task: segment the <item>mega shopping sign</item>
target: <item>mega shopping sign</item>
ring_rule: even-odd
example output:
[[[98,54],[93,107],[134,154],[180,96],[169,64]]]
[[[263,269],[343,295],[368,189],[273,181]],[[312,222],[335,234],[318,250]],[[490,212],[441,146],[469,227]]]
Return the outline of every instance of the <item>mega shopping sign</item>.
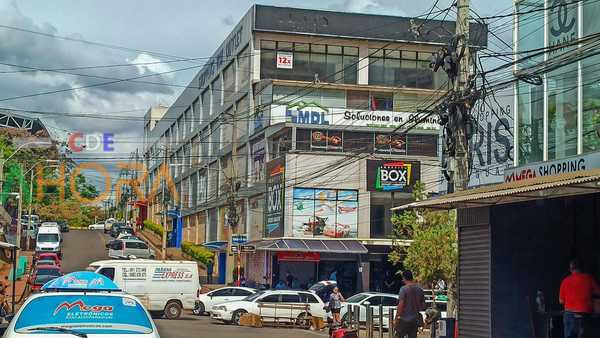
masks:
[[[411,192],[414,185],[420,178],[420,163],[416,161],[390,160],[389,161],[381,160],[367,160],[367,190],[372,191],[407,192]]]

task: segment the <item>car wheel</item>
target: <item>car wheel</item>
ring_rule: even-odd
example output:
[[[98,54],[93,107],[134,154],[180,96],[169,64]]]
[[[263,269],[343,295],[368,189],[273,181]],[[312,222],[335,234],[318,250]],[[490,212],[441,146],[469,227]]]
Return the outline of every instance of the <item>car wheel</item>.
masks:
[[[299,314],[296,320],[296,325],[301,328],[305,329],[309,329],[311,325],[311,323],[310,314],[304,312]]]
[[[205,306],[202,302],[198,302],[196,308],[193,310],[194,314],[198,315],[199,316],[204,315],[205,311],[206,313]]]
[[[179,303],[175,301],[172,301],[166,304],[164,311],[164,314],[167,319],[178,319],[181,315],[182,311],[182,307]]]
[[[247,313],[247,311],[243,310],[236,310],[232,315],[232,321],[231,319],[232,324],[237,325],[239,325],[240,319],[243,314]]]

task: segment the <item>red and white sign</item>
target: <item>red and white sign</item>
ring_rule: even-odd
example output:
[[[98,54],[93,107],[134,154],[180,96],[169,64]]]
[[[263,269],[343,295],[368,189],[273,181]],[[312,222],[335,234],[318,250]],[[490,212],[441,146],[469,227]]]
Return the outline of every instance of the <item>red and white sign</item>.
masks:
[[[320,262],[320,252],[301,252],[285,251],[282,252],[277,252],[277,257],[279,261],[299,261],[316,262]]]
[[[276,68],[281,69],[293,69],[293,53],[289,52],[277,52]]]

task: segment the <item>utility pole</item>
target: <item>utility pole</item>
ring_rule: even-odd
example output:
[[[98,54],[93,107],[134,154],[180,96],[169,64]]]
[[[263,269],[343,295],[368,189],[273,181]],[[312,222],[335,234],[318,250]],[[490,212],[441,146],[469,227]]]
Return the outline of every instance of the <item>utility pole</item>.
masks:
[[[26,233],[27,233],[26,240],[26,249],[30,251],[30,236],[29,232],[32,231],[32,207],[33,185],[34,171],[32,167],[30,175],[30,182],[29,189],[30,187],[29,196],[29,201],[28,216],[29,214],[28,221],[28,225]]]
[[[469,45],[469,12],[470,0],[457,0],[456,38],[458,39],[457,48],[459,55],[457,60],[458,64],[458,76],[454,84],[454,92],[460,97],[462,97],[468,85],[470,75],[471,65]],[[468,118],[470,109],[460,101],[456,110],[456,117],[457,121],[456,126],[456,149],[455,154],[451,161],[452,180],[455,192],[467,189],[469,181],[469,150],[466,129],[466,122]]]
[[[166,197],[166,191],[165,187],[167,183],[166,177],[163,177],[170,172],[168,164],[168,160],[169,146],[165,139],[165,144],[163,164],[166,171],[162,176],[162,197],[163,213],[162,217],[163,221],[162,243],[161,247],[162,251],[162,259],[166,261],[167,255],[166,257],[167,239],[167,229],[168,231],[167,222],[167,213],[168,205]]]
[[[22,215],[22,204],[23,194],[22,190],[23,178],[22,176],[23,172],[23,167],[24,166],[20,165],[20,174],[18,182],[19,186],[18,201],[18,209],[16,239],[16,245],[20,250],[21,246],[21,241],[22,225],[21,221]]]
[[[4,165],[5,161],[3,157],[3,154],[0,154],[2,157],[0,160],[0,194],[2,194],[3,190],[4,175],[3,173],[4,169]],[[0,206],[4,205],[3,204],[3,198],[0,198]]]
[[[240,233],[240,228],[238,224],[239,218],[237,214],[237,208],[236,204],[237,194],[236,166],[237,148],[237,129],[235,125],[235,116],[235,111],[231,117],[232,133],[232,137],[231,142],[232,148],[230,169],[228,174],[229,176],[228,216],[228,221],[231,231],[230,242],[230,249],[234,246],[232,241],[234,232],[239,235]],[[236,268],[236,279],[239,283],[241,276],[241,253],[239,249],[234,253]]]

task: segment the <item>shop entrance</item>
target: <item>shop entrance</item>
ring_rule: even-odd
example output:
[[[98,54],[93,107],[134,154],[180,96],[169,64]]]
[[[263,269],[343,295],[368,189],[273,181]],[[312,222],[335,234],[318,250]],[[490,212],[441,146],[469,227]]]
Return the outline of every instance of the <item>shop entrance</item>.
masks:
[[[585,272],[592,274],[596,280],[600,279],[600,194],[594,194],[496,206],[491,208],[491,299],[492,337],[519,337],[530,336],[532,332],[536,332],[536,337],[545,338],[562,338],[562,307],[557,300],[562,279],[569,274],[568,264],[571,259],[578,258],[583,262]],[[590,318],[590,334],[584,337],[600,337],[600,313]],[[536,299],[538,292],[542,293],[545,299],[543,312],[537,311]]]
[[[318,271],[319,281],[330,280],[335,277],[335,278],[340,289],[345,298],[355,294],[357,289],[358,267],[356,261],[320,261]]]

